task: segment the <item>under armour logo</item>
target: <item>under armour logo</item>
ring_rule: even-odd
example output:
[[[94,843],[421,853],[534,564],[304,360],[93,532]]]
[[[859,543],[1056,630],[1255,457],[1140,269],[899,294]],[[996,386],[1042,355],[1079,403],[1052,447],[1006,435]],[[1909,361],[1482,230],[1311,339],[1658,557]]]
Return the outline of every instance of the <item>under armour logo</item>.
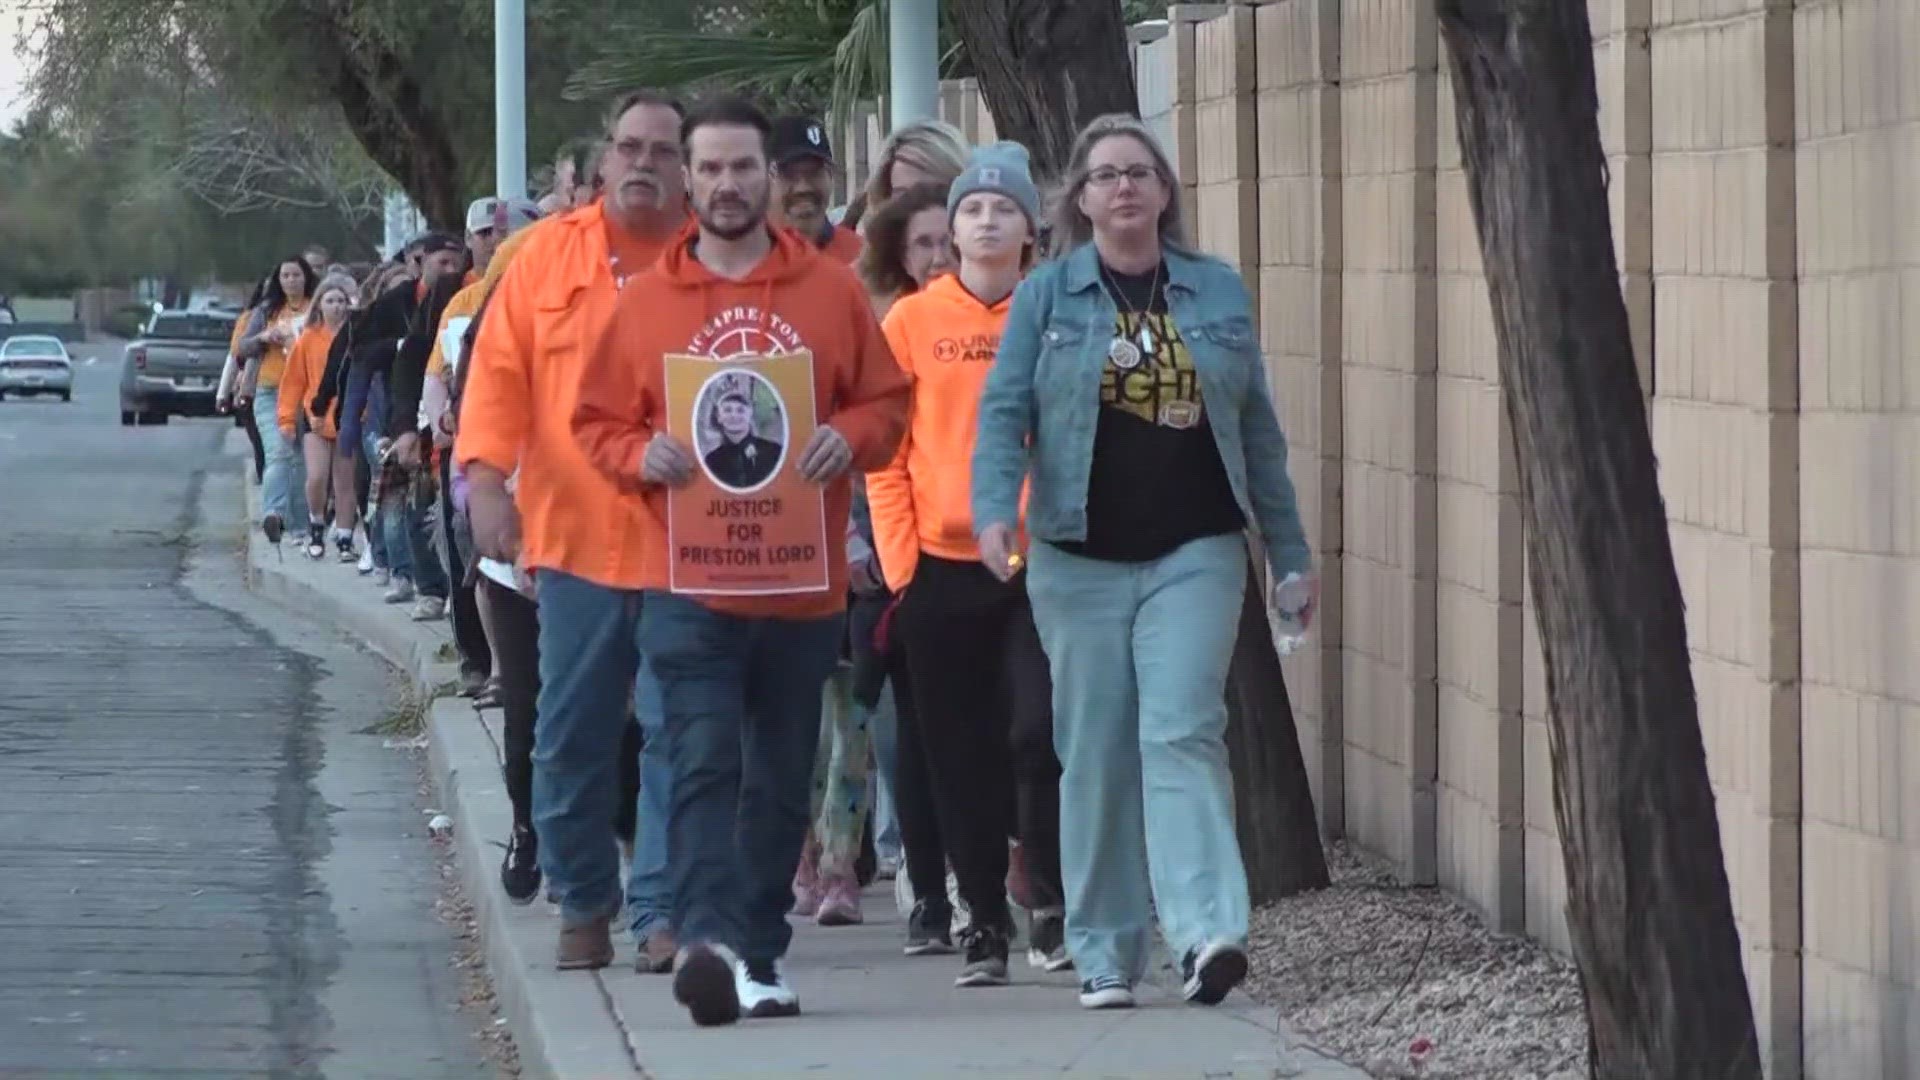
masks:
[[[978,182],[982,185],[999,185],[1002,181],[1002,172],[1000,167],[982,167],[979,171]]]
[[[823,132],[821,127],[817,125],[810,125],[807,130],[807,136],[809,143],[816,146],[820,145],[823,139]]]

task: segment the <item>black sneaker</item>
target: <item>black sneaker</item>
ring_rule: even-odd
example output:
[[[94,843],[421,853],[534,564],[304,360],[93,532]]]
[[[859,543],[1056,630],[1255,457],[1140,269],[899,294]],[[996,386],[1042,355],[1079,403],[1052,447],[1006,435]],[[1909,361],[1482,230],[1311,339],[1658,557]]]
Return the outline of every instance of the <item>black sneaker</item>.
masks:
[[[539,893],[542,877],[537,858],[537,841],[532,830],[525,826],[516,826],[511,834],[501,867],[500,878],[504,892],[512,903],[522,906],[531,904]]]
[[[1102,975],[1082,982],[1079,994],[1079,1001],[1082,1007],[1091,1010],[1120,1009],[1134,1008],[1136,1002],[1132,986],[1124,980],[1116,976]]]
[[[326,553],[325,534],[325,526],[320,524],[310,524],[308,532],[308,542],[306,548],[306,554],[309,558],[317,561],[324,558]]]
[[[945,908],[933,908],[926,900],[916,902],[908,918],[907,940],[904,951],[907,956],[948,955],[954,952],[950,929],[952,918],[952,910]]]
[[[1215,942],[1189,952],[1182,962],[1183,992],[1186,1001],[1209,1006],[1218,1005],[1248,974],[1248,958],[1243,946],[1229,942]]]
[[[1055,909],[1034,911],[1030,923],[1028,938],[1028,960],[1031,967],[1048,972],[1058,972],[1070,969],[1074,966],[1065,946],[1064,914]]]
[[[353,532],[349,530],[334,530],[333,539],[338,561],[344,564],[356,563],[360,556],[355,547]]]
[[[702,1027],[732,1024],[740,1020],[741,1002],[736,982],[738,961],[731,951],[722,946],[701,943],[684,948],[676,960],[673,987],[674,999],[686,1008],[695,1024]]]
[[[779,962],[742,960],[736,967],[736,992],[742,1013],[751,1018],[797,1017],[801,1012],[797,996],[784,978],[783,966]]]
[[[983,926],[976,924],[968,927],[962,934],[962,942],[965,952],[965,962],[961,973],[954,982],[957,987],[1005,986],[1009,981],[1008,965],[1009,936],[1006,930],[996,926]]]
[[[284,522],[278,514],[267,514],[262,522],[262,528],[263,534],[269,543],[276,545],[280,544],[284,533]]]

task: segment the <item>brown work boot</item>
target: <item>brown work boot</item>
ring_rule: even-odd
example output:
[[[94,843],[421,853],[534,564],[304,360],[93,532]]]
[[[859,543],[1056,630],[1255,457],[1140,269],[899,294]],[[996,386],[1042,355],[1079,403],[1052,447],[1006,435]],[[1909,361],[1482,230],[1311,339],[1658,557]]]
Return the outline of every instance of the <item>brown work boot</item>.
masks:
[[[641,974],[660,974],[672,972],[678,948],[677,938],[669,928],[661,927],[651,931],[640,944],[635,957],[635,971]]]
[[[555,965],[561,970],[575,970],[604,968],[613,962],[614,952],[610,929],[611,917],[603,917],[582,924],[562,927],[559,935]]]

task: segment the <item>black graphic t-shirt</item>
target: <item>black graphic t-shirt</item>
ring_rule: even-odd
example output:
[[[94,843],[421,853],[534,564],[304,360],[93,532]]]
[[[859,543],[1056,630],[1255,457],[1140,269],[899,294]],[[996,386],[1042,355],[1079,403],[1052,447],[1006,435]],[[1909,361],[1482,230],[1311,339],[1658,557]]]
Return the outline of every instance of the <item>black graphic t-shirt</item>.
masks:
[[[1159,558],[1193,540],[1241,531],[1246,526],[1216,445],[1196,369],[1184,338],[1166,308],[1164,267],[1139,275],[1119,274],[1102,265],[1100,274],[1119,311],[1101,382],[1101,397],[1087,497],[1087,540],[1059,546],[1087,557],[1116,562],[1143,562]]]

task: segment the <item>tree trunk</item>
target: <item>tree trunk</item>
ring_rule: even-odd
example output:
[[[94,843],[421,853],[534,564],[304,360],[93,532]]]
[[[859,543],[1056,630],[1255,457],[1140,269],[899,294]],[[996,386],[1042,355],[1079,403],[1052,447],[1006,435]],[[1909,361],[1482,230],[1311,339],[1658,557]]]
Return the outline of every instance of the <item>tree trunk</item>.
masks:
[[[1227,747],[1235,781],[1237,828],[1253,901],[1261,903],[1324,887],[1330,882],[1317,816],[1288,694],[1268,623],[1260,578],[1251,563],[1227,685],[1228,724]]]
[[[444,116],[427,101],[421,81],[408,70],[405,60],[380,44],[356,36],[348,27],[338,23],[329,28],[336,59],[331,86],[349,127],[371,160],[401,185],[433,229],[464,234],[464,206],[460,184],[459,160]]]
[[[947,8],[981,87],[999,138],[1021,142],[1030,150],[1036,178],[1054,178],[1066,168],[1074,139],[1087,122],[1106,113],[1138,114],[1138,99],[1128,48],[1127,31],[1119,0],[966,0]]]
[[[1459,135],[1497,329],[1503,385],[1518,456],[1533,590],[1547,677],[1556,814],[1564,853],[1570,934],[1586,994],[1592,1075],[1603,1080],[1757,1080],[1762,1072],[1692,683],[1684,611],[1612,243],[1587,7],[1567,0],[1438,0],[1440,24],[1452,58]]]

